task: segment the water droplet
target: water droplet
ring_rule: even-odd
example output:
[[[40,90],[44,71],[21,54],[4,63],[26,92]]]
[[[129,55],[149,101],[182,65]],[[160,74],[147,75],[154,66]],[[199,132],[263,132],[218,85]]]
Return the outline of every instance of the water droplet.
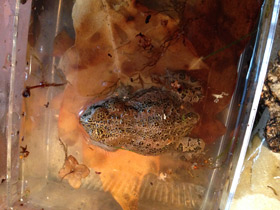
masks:
[[[42,44],[40,47],[40,52],[43,52],[44,50],[44,46]]]
[[[27,72],[25,72],[25,80],[27,80],[28,79],[28,73]],[[27,67],[28,68],[28,67]],[[28,69],[27,69],[28,70]]]
[[[6,58],[7,60],[7,62],[11,63],[11,54],[8,54]]]

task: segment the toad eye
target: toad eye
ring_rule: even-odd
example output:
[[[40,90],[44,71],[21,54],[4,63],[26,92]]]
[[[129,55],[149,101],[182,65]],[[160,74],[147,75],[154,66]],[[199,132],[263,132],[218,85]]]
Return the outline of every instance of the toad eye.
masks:
[[[190,112],[186,114],[186,118],[189,119],[197,118],[197,114],[193,113],[194,112]]]
[[[184,80],[186,75],[184,74],[186,73],[180,72],[179,74],[179,78],[180,80]]]

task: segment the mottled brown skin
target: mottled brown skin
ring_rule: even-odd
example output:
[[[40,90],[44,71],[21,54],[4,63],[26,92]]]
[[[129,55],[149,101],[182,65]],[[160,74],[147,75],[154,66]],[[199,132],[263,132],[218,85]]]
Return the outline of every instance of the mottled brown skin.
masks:
[[[267,77],[264,84],[262,94],[262,98],[264,103],[268,108],[270,114],[270,118],[266,124],[265,133],[266,143],[267,141],[268,146],[272,151],[276,152],[280,152],[280,52],[278,52],[278,57],[275,61],[273,65],[268,69],[268,72]]]
[[[130,96],[120,97],[113,97],[106,100],[101,103],[90,106],[80,117],[80,121],[86,131],[89,135],[92,143],[108,150],[121,148],[145,155],[158,155],[162,153],[178,151],[192,153],[198,153],[202,151],[204,147],[204,142],[200,139],[191,138],[187,137],[193,127],[199,122],[199,115],[192,110],[190,101],[194,101],[198,100],[198,95],[194,95],[191,100],[190,93],[196,93],[197,85],[183,85],[178,77],[176,85],[168,80],[168,84],[173,85],[175,89],[185,87],[184,96],[187,92],[187,97],[183,97],[177,92],[171,89],[170,90],[163,87],[154,87],[140,90]],[[167,82],[165,77],[159,78],[163,82]],[[200,99],[203,96],[199,95]],[[201,88],[199,92],[201,95]]]

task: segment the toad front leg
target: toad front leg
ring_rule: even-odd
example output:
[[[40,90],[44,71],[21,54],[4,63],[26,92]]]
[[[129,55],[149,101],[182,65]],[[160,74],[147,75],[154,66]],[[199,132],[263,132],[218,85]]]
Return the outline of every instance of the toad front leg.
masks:
[[[178,143],[176,145],[176,150],[180,150],[178,151],[185,153],[190,153],[194,155],[195,155],[199,154],[203,152],[205,147],[205,143],[202,139],[198,138],[185,137],[178,141]]]

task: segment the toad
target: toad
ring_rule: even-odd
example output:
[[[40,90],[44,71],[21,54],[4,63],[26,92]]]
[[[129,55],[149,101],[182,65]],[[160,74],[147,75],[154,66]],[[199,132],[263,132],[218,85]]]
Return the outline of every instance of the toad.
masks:
[[[153,75],[152,79],[155,84],[160,84],[160,86],[152,86],[148,88],[138,90],[133,93],[119,94],[118,96],[110,97],[103,101],[89,106],[80,117],[80,122],[85,130],[89,135],[91,143],[107,150],[125,149],[131,151],[144,155],[157,155],[169,152],[180,152],[194,154],[200,154],[204,149],[205,144],[203,140],[199,138],[192,138],[188,136],[194,127],[198,124],[200,117],[192,108],[192,104],[200,101],[203,96],[203,91],[199,82],[188,76],[183,72],[169,72],[163,76]]]

